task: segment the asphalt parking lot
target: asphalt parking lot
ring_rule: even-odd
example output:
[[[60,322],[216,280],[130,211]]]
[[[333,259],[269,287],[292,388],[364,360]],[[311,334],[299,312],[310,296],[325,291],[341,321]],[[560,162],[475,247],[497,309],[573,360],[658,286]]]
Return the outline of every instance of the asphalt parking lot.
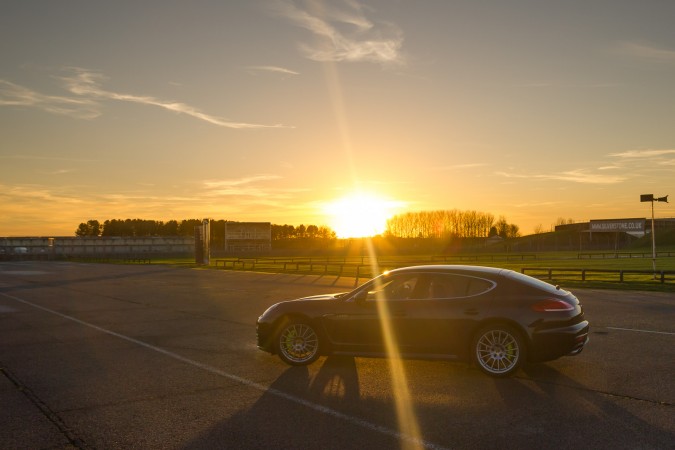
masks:
[[[510,379],[492,379],[467,364],[447,361],[402,361],[410,396],[405,398],[394,388],[388,359],[327,357],[308,367],[291,368],[255,347],[255,319],[268,306],[281,300],[314,294],[345,291],[353,288],[354,279],[173,268],[149,265],[136,266],[50,262],[0,263],[0,448],[22,449],[117,448],[349,449],[374,448],[419,448],[442,449],[477,448],[524,449],[550,448],[675,449],[675,294],[593,290],[573,290],[583,303],[591,326],[591,342],[580,355],[526,367]]]

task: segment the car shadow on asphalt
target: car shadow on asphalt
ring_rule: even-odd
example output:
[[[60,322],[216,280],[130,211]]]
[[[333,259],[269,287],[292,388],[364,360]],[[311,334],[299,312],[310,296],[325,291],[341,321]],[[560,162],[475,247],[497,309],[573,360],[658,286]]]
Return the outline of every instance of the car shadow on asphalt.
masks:
[[[666,427],[661,428],[640,418],[632,411],[644,411],[647,401],[600,391],[584,385],[571,378],[547,363],[525,365],[521,374],[513,377],[493,380],[505,406],[512,412],[511,422],[521,424],[521,432],[551,436],[539,438],[553,446],[565,445],[557,441],[559,436],[582,435],[587,448],[606,448],[618,439],[627,448],[666,448],[673,445],[673,436]]]
[[[426,429],[432,442],[453,442],[453,448],[670,448],[672,438],[667,425],[660,427],[644,420],[623,405],[623,399],[590,389],[547,364],[528,365],[514,377],[499,379],[490,378],[474,368],[467,369],[464,364],[448,363],[445,371],[429,373],[426,362],[408,361],[406,365],[410,385],[414,387],[419,383],[421,396],[414,403],[422,429]],[[239,411],[186,444],[183,448],[219,448],[260,449],[277,448],[292,449],[401,448],[401,442],[391,435],[363,432],[363,427],[355,431],[354,425],[360,416],[373,424],[397,424],[392,391],[380,398],[363,393],[355,359],[351,357],[330,356],[319,360],[315,366],[292,367],[285,369],[251,407]],[[438,390],[440,403],[423,389],[439,376],[444,379]],[[384,366],[377,364],[375,370],[384,370]],[[634,399],[626,399],[639,409]]]
[[[364,282],[368,280],[363,278],[357,279],[353,277],[347,277],[338,275],[312,274],[293,274],[277,273],[268,278],[261,280],[261,282],[279,284],[295,284],[310,285],[314,286],[318,285],[323,286],[343,286],[346,290],[350,290],[358,285],[358,281]]]
[[[349,423],[335,419],[345,413],[339,412],[352,405],[358,405],[361,401],[356,363],[354,357],[330,356],[325,358],[318,372],[312,374],[307,366],[289,367],[270,385],[268,389],[250,408],[240,411],[187,444],[183,448],[195,449],[200,448],[212,448],[215,443],[221,443],[218,448],[256,449],[283,448],[347,448],[354,443],[355,436],[350,431]],[[328,442],[317,440],[330,435]]]

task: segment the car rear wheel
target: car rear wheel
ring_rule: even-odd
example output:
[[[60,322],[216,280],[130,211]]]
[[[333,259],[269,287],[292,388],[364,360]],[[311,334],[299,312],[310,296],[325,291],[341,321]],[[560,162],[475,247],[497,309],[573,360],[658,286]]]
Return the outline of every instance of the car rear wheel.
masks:
[[[283,324],[277,337],[278,355],[283,361],[290,365],[306,365],[315,361],[319,357],[320,341],[319,335],[311,325],[302,321],[294,320]]]
[[[480,330],[475,336],[473,341],[472,350],[473,356],[476,363],[481,370],[489,375],[499,377],[510,375],[516,371],[525,359],[525,346],[520,334],[516,330],[509,326],[505,325],[491,325]]]

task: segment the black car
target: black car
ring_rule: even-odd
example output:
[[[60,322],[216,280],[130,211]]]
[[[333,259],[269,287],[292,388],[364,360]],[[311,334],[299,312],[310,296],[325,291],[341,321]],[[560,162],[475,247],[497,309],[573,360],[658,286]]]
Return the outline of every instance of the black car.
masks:
[[[338,354],[365,356],[389,356],[415,358],[444,358],[474,361],[481,370],[492,376],[505,376],[515,372],[523,362],[542,362],[581,352],[588,339],[589,327],[578,299],[571,293],[532,277],[509,270],[487,267],[443,265],[407,267],[388,271],[348,293],[315,296],[277,303],[266,310],[257,320],[257,344],[260,349],[278,356],[289,365],[309,365],[321,355]]]

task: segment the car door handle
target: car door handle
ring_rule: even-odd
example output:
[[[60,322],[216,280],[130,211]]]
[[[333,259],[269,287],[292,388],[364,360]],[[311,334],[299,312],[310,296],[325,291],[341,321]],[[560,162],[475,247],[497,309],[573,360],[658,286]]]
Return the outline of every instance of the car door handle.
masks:
[[[473,308],[469,308],[464,310],[464,314],[469,315],[476,315],[480,312],[477,309]]]

